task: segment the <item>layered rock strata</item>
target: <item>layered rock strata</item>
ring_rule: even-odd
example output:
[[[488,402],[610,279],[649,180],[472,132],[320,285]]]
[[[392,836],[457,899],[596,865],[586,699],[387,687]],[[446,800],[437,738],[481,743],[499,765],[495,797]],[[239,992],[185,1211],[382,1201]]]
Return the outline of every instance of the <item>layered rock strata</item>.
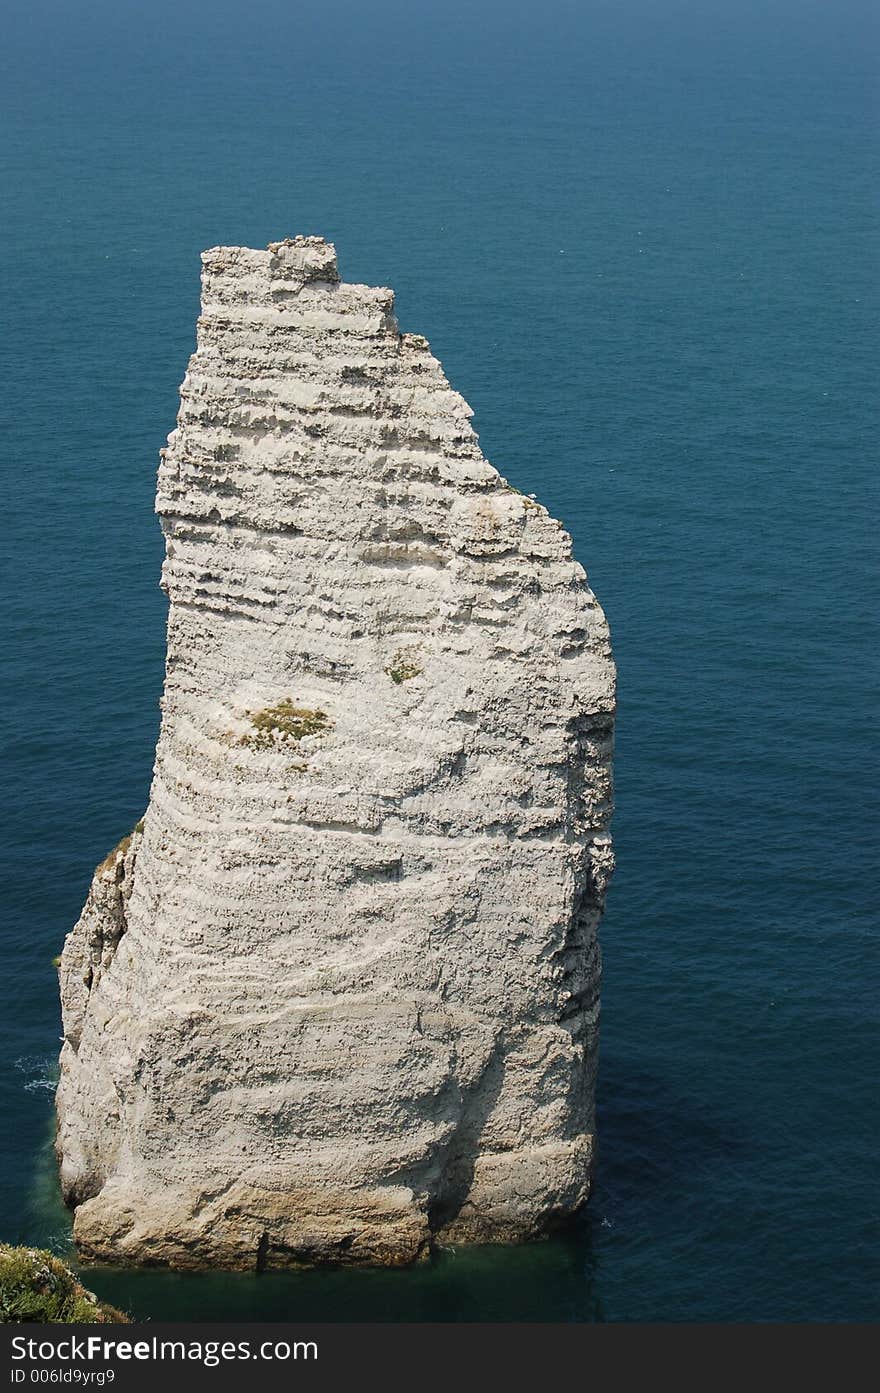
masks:
[[[258,1268],[319,1262],[409,1263],[436,1241],[509,1241],[543,1234],[588,1196],[593,1131],[599,971],[596,931],[612,862],[609,835],[614,674],[606,622],[563,528],[534,499],[520,495],[483,459],[465,401],[451,388],[424,338],[398,332],[391,291],[340,283],[332,245],[303,237],[261,250],[221,247],[205,252],[197,346],[182,385],[178,423],[161,455],[157,506],[168,547],[162,582],[170,600],[163,718],[145,821],[98,867],[83,915],[67,940],[60,969],[64,1022],[56,1147],[81,1256],[110,1262]]]

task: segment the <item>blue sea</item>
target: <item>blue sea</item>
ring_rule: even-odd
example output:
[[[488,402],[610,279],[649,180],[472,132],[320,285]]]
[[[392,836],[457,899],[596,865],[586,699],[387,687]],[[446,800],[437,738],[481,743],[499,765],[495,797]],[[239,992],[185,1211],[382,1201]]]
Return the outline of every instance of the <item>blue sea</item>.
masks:
[[[428,336],[452,383],[471,401],[486,457],[565,522],[611,622],[620,678],[615,835],[619,866],[605,918],[599,1165],[586,1216],[565,1238],[528,1247],[460,1249],[419,1270],[248,1275],[89,1271],[88,1284],[140,1317],[303,1320],[832,1321],[880,1318],[878,1108],[876,443],[878,439],[877,21],[868,0],[341,0],[324,6],[299,0],[8,0],[0,61],[3,535],[3,897],[0,1020],[0,1238],[71,1250],[51,1157],[53,1075],[60,1031],[54,956],[79,913],[94,866],[142,813],[148,796],[163,674],[165,603],[157,585],[163,545],[152,511],[156,466],[194,337],[201,249],[319,232],[336,242],[345,279],[395,287],[401,327]]]

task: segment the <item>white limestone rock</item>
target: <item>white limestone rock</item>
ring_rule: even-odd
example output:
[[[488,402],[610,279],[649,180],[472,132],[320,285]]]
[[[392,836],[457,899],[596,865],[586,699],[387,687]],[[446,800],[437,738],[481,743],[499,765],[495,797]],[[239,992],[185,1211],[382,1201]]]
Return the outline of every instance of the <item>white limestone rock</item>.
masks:
[[[596,931],[612,862],[609,838],[614,673],[606,623],[561,525],[483,460],[464,399],[451,389],[423,337],[398,332],[391,291],[339,283],[334,247],[318,238],[295,238],[262,251],[219,247],[205,253],[198,342],[181,389],[180,417],[161,459],[157,505],[168,546],[162,581],[171,601],[162,728],[145,822],[98,869],[83,915],[67,940],[60,970],[64,1020],[56,1147],[82,1257],[124,1263],[243,1267],[330,1262],[406,1263],[426,1254],[435,1240],[511,1240],[537,1236],[577,1209],[588,1195],[593,1131],[599,971]]]

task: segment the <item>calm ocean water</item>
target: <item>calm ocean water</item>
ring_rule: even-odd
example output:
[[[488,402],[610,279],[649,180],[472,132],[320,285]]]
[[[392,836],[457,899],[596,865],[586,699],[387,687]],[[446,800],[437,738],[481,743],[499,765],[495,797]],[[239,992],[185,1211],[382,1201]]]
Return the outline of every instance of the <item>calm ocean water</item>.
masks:
[[[144,1317],[621,1321],[880,1318],[876,1084],[878,1053],[874,727],[877,713],[875,521],[877,410],[876,30],[863,0],[714,0],[393,1],[307,6],[288,0],[96,0],[12,0],[0,60],[2,454],[5,460],[3,761],[0,1238],[67,1247],[69,1226],[57,1196],[50,1151],[52,1070],[60,1033],[52,959],[81,908],[93,866],[141,814],[147,800],[163,670],[161,538],[152,513],[155,469],[193,338],[201,248],[317,231],[336,241],[345,278],[396,287],[401,326],[428,335],[453,384],[471,400],[487,457],[566,522],[612,624],[620,675],[615,838],[620,863],[603,929],[605,964],[599,1184],[582,1226],[564,1240],[525,1248],[461,1250],[420,1271],[233,1276],[90,1272],[96,1290]]]

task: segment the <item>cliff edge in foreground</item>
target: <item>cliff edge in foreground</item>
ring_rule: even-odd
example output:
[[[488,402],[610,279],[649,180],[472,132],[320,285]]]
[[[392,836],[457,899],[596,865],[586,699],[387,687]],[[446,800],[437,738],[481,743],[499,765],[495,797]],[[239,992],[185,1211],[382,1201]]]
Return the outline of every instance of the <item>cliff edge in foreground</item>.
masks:
[[[162,580],[171,602],[162,725],[146,818],[97,870],[84,911],[65,945],[60,972],[65,1035],[58,1095],[58,1157],[79,1251],[91,1260],[236,1267],[335,1262],[407,1263],[426,1253],[434,1239],[477,1242],[535,1237],[578,1208],[588,1195],[593,1130],[599,970],[596,932],[609,871],[614,674],[606,623],[562,527],[483,460],[464,399],[451,389],[423,337],[398,332],[391,291],[339,283],[334,247],[315,237],[255,249],[215,248],[205,253],[198,342],[181,389],[180,417],[160,461],[158,506],[168,550]]]
[[[41,1324],[129,1323],[129,1317],[96,1297],[93,1293],[84,1288],[72,1271],[52,1253],[46,1250],[0,1243],[0,1324],[36,1323]]]

